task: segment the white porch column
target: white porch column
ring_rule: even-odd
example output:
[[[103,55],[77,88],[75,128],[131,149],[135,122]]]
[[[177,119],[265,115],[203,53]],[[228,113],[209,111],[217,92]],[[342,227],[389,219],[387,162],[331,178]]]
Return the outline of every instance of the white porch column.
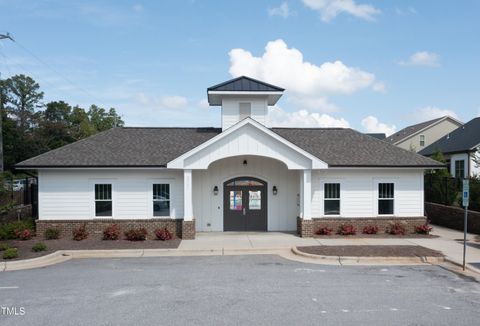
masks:
[[[311,170],[303,170],[303,174],[301,176],[301,183],[302,187],[301,192],[301,208],[303,208],[303,212],[302,217],[305,220],[309,220],[312,218],[311,209],[312,190],[311,185]]]
[[[184,221],[192,221],[193,219],[193,206],[192,185],[192,170],[190,169],[185,169],[184,172]]]

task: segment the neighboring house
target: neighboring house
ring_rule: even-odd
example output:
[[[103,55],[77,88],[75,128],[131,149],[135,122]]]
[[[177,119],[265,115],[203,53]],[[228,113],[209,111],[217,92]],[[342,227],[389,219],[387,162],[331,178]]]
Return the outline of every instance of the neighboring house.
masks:
[[[425,148],[462,125],[463,123],[449,116],[445,116],[440,118],[439,118],[413,125],[406,127],[390,136],[386,138],[386,141],[401,148],[418,152]]]
[[[445,157],[447,161],[447,165],[452,176],[460,178],[465,178],[469,176],[479,175],[480,171],[479,163],[480,159],[480,156],[478,152],[480,147],[480,117],[478,117],[473,119],[464,125],[451,132],[426,148],[418,153],[426,156],[430,156],[436,151],[440,151]]]
[[[444,167],[440,163],[353,130],[338,128],[267,128],[269,107],[275,105],[284,92],[282,88],[246,77],[240,77],[209,88],[207,93],[210,106],[221,106],[222,128],[115,128],[16,164],[18,169],[33,169],[38,171],[39,193],[39,218],[36,231],[41,232],[51,226],[71,233],[72,227],[84,224],[91,233],[100,235],[106,226],[114,222],[123,227],[142,226],[151,230],[159,226],[168,228],[185,239],[194,238],[196,231],[297,231],[303,236],[309,236],[324,223],[332,226],[350,222],[359,228],[371,223],[385,229],[391,221],[402,221],[413,231],[413,226],[425,223],[423,189],[424,169]]]

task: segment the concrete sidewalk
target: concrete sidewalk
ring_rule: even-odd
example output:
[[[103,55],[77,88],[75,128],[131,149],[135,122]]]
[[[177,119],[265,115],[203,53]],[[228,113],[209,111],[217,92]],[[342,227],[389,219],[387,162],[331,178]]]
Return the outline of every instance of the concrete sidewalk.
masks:
[[[452,262],[458,264],[462,264],[463,254],[463,243],[456,240],[463,239],[463,233],[461,232],[437,226],[433,226],[434,228],[432,234],[440,237],[438,238],[351,238],[346,237],[342,238],[300,238],[295,233],[272,232],[265,233],[247,232],[198,232],[195,240],[183,240],[178,249],[183,250],[246,250],[273,250],[288,249],[295,246],[330,245],[342,246],[348,245],[417,245],[443,252],[447,259]],[[469,234],[467,238],[468,242],[467,251],[467,262],[470,268],[480,273],[480,242],[475,242],[476,239],[480,240],[480,235]]]

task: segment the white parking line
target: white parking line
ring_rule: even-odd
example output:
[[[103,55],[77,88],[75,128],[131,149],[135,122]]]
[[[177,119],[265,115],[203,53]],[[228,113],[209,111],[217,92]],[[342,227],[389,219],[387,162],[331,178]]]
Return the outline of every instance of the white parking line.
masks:
[[[16,286],[6,286],[4,287],[0,287],[0,291],[2,289],[17,289],[20,287]]]

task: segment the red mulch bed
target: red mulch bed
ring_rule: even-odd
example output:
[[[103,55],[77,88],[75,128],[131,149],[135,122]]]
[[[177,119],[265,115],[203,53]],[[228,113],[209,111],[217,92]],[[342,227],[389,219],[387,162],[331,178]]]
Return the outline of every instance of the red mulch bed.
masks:
[[[434,235],[430,235],[413,233],[409,234],[401,235],[394,235],[386,233],[374,234],[368,234],[358,233],[354,235],[341,235],[332,233],[331,235],[320,235],[314,234],[314,238],[330,238],[334,239],[339,238],[381,238],[379,239],[388,238],[398,238],[402,239],[405,238],[437,238],[440,236]]]
[[[90,250],[113,249],[177,249],[182,239],[175,239],[164,241],[149,239],[142,241],[114,240],[100,240],[87,238],[87,239],[79,241],[75,241],[71,239],[65,238],[54,240],[46,240],[42,237],[35,237],[30,240],[21,241],[19,240],[12,240],[2,241],[2,243],[6,243],[11,247],[18,248],[19,257],[11,260],[17,260],[33,258],[43,256],[54,252],[58,250]],[[32,252],[32,246],[39,242],[44,243],[47,247],[47,251],[37,252]],[[0,251],[0,261],[3,261],[3,252]]]
[[[438,257],[444,256],[441,252],[420,246],[398,245],[387,246],[359,245],[348,245],[346,246],[307,246],[297,247],[299,251],[315,255],[330,256],[342,256],[365,257],[417,257],[421,256]]]

